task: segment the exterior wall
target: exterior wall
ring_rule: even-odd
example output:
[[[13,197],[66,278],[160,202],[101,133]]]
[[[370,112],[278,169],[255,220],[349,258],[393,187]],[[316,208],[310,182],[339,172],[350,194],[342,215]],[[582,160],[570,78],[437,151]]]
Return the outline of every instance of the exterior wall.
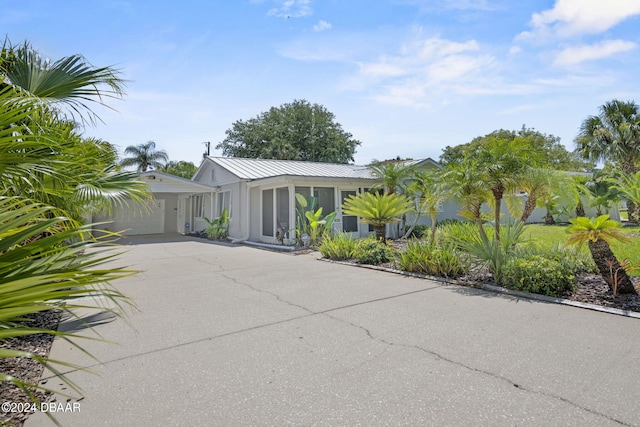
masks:
[[[178,198],[177,194],[165,193],[157,193],[153,195],[157,200],[161,199],[165,199],[165,203],[164,210],[165,208],[164,221],[164,233],[176,233],[178,230],[177,225],[177,221]]]

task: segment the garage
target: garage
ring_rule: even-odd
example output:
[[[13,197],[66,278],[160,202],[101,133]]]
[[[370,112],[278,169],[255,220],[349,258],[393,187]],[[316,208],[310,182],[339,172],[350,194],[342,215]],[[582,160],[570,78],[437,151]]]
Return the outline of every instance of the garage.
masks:
[[[127,236],[172,233],[182,233],[189,232],[185,228],[190,216],[191,196],[198,194],[213,194],[217,191],[215,187],[205,185],[182,178],[154,171],[142,173],[139,179],[147,184],[153,195],[153,200],[149,201],[145,207],[135,203],[122,204],[114,207],[110,215],[95,215],[92,222],[109,222],[99,228],[120,233]]]

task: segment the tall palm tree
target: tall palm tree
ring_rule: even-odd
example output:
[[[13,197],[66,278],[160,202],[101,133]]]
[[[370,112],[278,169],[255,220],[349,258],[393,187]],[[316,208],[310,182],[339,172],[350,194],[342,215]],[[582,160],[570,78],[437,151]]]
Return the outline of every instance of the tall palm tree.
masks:
[[[471,155],[477,159],[477,164],[480,168],[480,179],[485,182],[492,195],[493,199],[495,238],[500,240],[501,204],[505,194],[515,191],[519,186],[529,164],[527,147],[518,139],[510,140],[490,135],[485,140]]]
[[[148,141],[148,142],[134,146],[130,146],[126,147],[124,154],[131,156],[121,160],[120,165],[124,167],[135,166],[139,172],[146,172],[149,168],[158,169],[163,168],[165,163],[170,159],[164,150],[155,150],[156,145],[154,141]]]
[[[402,191],[406,182],[410,177],[413,171],[412,166],[407,166],[405,162],[400,160],[398,161],[393,161],[375,162],[370,166],[373,176],[380,182],[372,188],[382,188],[385,194],[393,194]]]
[[[414,221],[402,238],[407,238],[415,228],[422,213],[426,213],[429,217],[431,221],[431,241],[433,242],[435,238],[436,228],[436,218],[440,209],[442,204],[447,200],[448,196],[442,177],[442,171],[439,169],[430,168],[415,171],[412,178],[411,183],[406,190],[408,196],[416,200],[416,213]]]
[[[629,177],[640,170],[640,107],[633,101],[626,102],[618,100],[614,100],[601,105],[598,116],[590,116],[583,121],[578,135],[575,141],[578,153],[584,158],[594,161],[611,161],[617,163],[624,174]],[[637,222],[638,216],[636,204],[631,201],[627,201],[629,210],[629,219]]]

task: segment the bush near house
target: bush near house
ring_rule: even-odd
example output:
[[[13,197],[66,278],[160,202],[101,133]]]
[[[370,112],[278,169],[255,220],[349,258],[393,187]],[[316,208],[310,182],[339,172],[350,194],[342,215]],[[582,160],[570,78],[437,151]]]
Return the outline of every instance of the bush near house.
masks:
[[[574,285],[574,276],[568,267],[555,260],[546,258],[540,255],[535,255],[525,258],[516,258],[509,261],[505,266],[503,272],[503,282],[507,288],[515,290],[546,295],[554,297],[562,296],[565,292],[571,290]]]

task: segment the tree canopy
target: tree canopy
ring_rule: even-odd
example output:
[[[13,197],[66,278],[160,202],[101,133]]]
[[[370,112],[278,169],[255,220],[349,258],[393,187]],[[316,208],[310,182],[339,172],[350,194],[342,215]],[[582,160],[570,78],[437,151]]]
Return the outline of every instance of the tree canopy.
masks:
[[[560,142],[560,138],[555,136],[542,133],[534,129],[523,126],[519,131],[512,131],[500,129],[482,137],[476,137],[471,142],[452,147],[447,145],[440,157],[441,163],[445,165],[452,162],[461,161],[467,154],[476,150],[488,137],[511,141],[516,140],[527,149],[535,163],[536,167],[555,170],[570,171],[585,171],[592,170],[595,166],[593,162],[581,160],[578,155],[567,150]]]
[[[159,169],[162,172],[187,179],[191,179],[197,170],[198,168],[192,162],[186,161],[169,161],[168,163]]]
[[[156,150],[156,145],[154,141],[148,141],[148,142],[134,146],[129,146],[124,150],[124,154],[129,156],[122,159],[120,163],[121,166],[126,167],[135,166],[139,172],[146,172],[149,168],[156,169],[162,169],[169,160],[167,153],[163,150]]]
[[[268,111],[246,121],[242,120],[236,121],[226,132],[226,138],[216,146],[226,156],[250,158],[311,161],[335,163],[348,163],[354,160],[355,150],[362,143],[353,138],[351,133],[344,131],[331,112],[319,104],[312,104],[305,100],[296,100],[278,107],[273,107]]]

